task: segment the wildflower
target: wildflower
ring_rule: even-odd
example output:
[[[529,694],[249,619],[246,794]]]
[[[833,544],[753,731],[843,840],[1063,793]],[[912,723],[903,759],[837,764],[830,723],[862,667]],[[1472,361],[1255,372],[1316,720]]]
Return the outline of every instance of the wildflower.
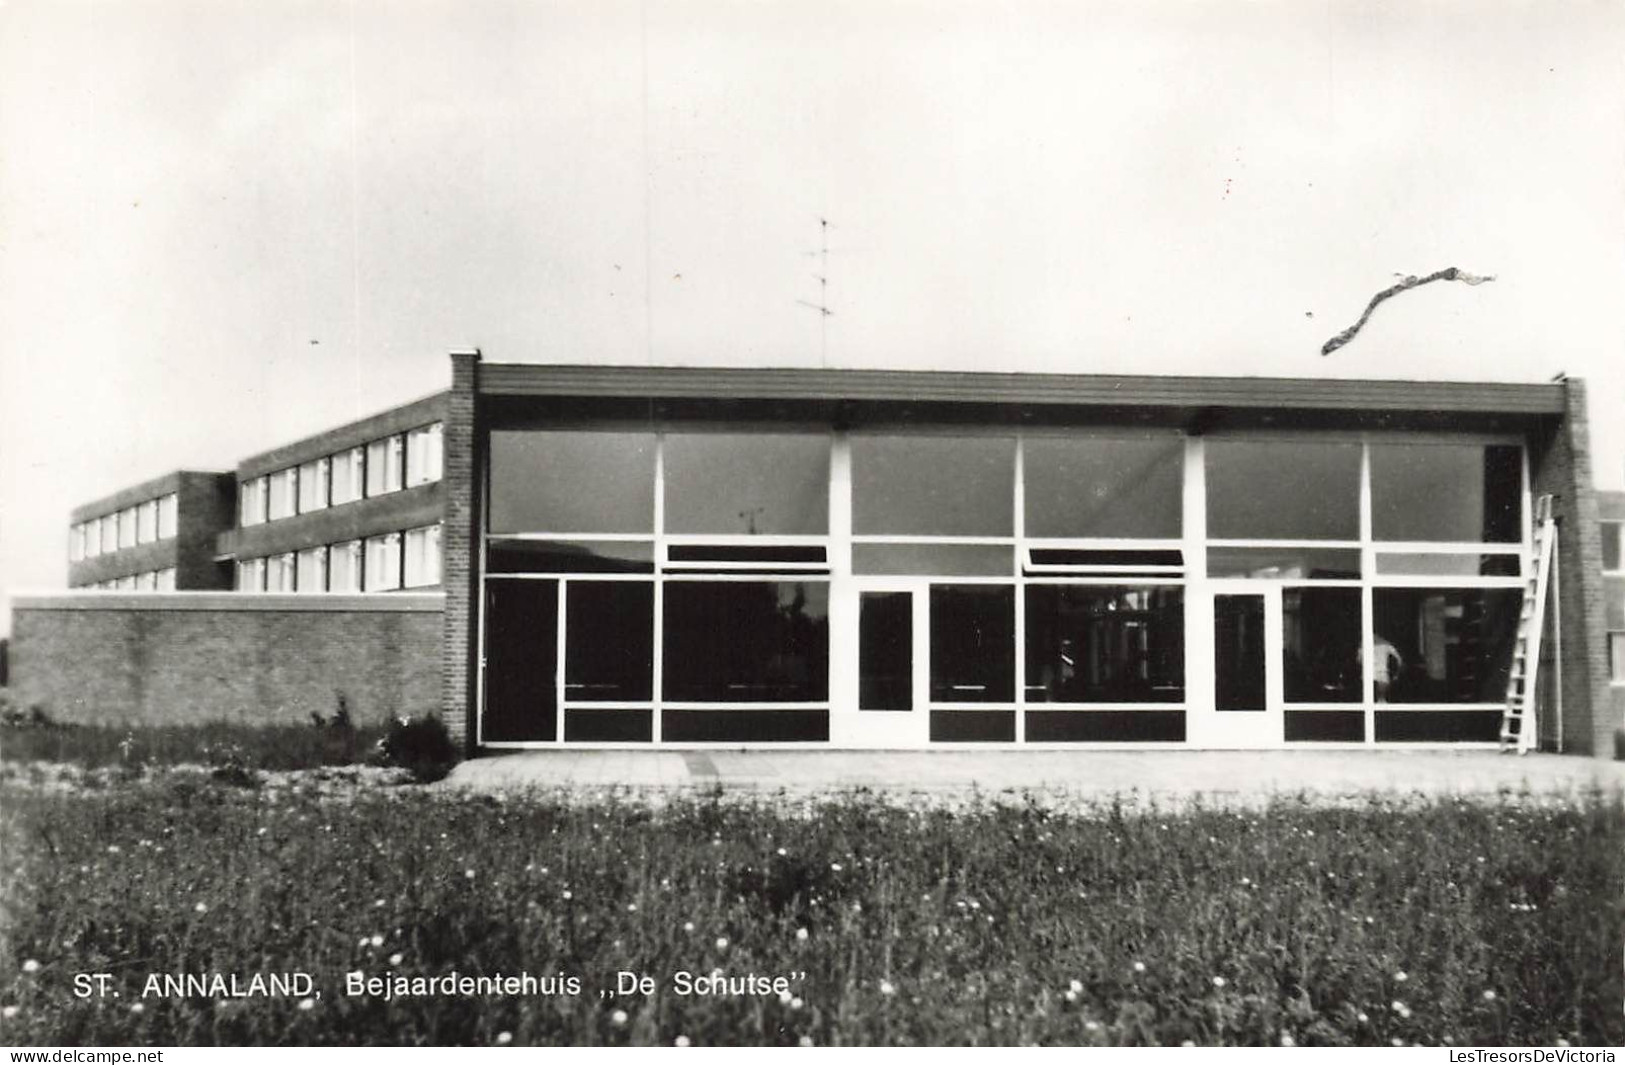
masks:
[[[358,948],[363,948],[368,947],[369,941],[368,937],[362,936],[358,942]]]
[[[1069,989],[1075,993],[1081,993],[1084,989],[1083,983],[1076,979],[1072,979],[1069,983]]]
[[[1496,1000],[1496,992],[1492,989],[1486,989],[1482,994],[1483,999],[1488,1002]]]
[[[382,908],[387,904],[384,898],[378,898],[374,904],[375,908]]]
[[[475,878],[476,874],[474,869],[470,868],[465,871],[465,878],[471,880]]]
[[[799,928],[796,932],[796,939],[799,941],[805,941],[810,937],[807,928]]]
[[[715,942],[716,948],[720,950],[727,949],[729,942],[726,937],[718,937]]]
[[[31,974],[37,972],[41,967],[40,963],[34,959],[26,959],[22,966],[22,971],[26,974]]]
[[[307,997],[300,1000],[297,1007],[301,1011],[309,1011],[313,1009],[315,1005],[315,998]]]
[[[375,934],[370,937],[369,942],[372,947],[376,948],[381,947],[384,941],[384,937],[380,934]]]
[[[1368,1015],[1363,1011],[1357,1013],[1357,1021],[1362,1024],[1368,1023],[1369,1019]]]
[[[1141,961],[1135,961],[1132,967],[1134,972],[1138,974],[1143,974],[1146,970],[1145,964]]]
[[[814,1044],[810,1036],[802,1035],[797,1044],[802,1047],[812,1047]]]
[[[8,1005],[0,1010],[0,1017],[8,1020],[16,1017],[19,1011],[18,1007],[14,1005]]]
[[[1402,983],[1408,981],[1408,974],[1402,970],[1396,972],[1394,975],[1394,981]]]
[[[1392,1046],[1396,1047],[1400,1047],[1404,1046],[1404,1041],[1398,1037],[1393,1037],[1390,1041]]]
[[[402,953],[398,952],[391,955],[389,959],[390,966],[399,966],[402,962],[404,957]]]
[[[107,849],[107,853],[116,855],[121,853],[121,848],[116,845],[109,845]]]
[[[839,863],[831,863],[830,867],[833,872],[840,872],[843,870],[843,866]]]
[[[207,912],[208,908],[204,902],[200,901],[195,904],[194,908],[195,912],[202,914]]]
[[[618,1026],[622,1026],[626,1024],[628,1019],[628,1015],[624,1010],[616,1009],[611,1015],[611,1020],[614,1025]]]
[[[1076,1002],[1078,998],[1078,994],[1075,990],[1068,989],[1064,994],[1065,999],[1069,1002]]]
[[[895,986],[888,980],[882,980],[879,988],[882,995],[889,996],[894,994],[896,990]]]
[[[694,924],[691,922],[685,922],[682,929],[686,932],[693,932],[695,928]]]
[[[1285,1047],[1295,1047],[1295,1041],[1289,1032],[1283,1032],[1280,1037],[1280,1046]]]
[[[786,856],[788,852],[784,847],[778,847],[776,853],[780,856]]]
[[[800,1010],[803,1005],[803,1000],[799,997],[793,997],[790,1003],[790,1008],[793,1010]]]
[[[1220,976],[1214,976],[1212,979],[1212,983],[1215,988],[1222,989],[1228,984],[1224,977]]]
[[[499,1045],[506,1045],[512,1042],[512,1032],[504,1031],[497,1035],[496,1042]]]
[[[777,996],[779,1002],[783,1005],[788,1005],[793,996],[787,989],[779,992]]]
[[[627,907],[627,912],[637,912],[637,905],[634,903],[629,903]]]
[[[144,1012],[145,1006],[141,1003],[136,1003],[131,1005],[130,1009],[130,1013],[138,1015]]]
[[[1085,1023],[1085,1029],[1091,1032],[1098,1031],[1100,1025],[1095,1020],[1090,1020]]]
[[[674,1041],[674,1046],[679,1047],[686,1047],[690,1046],[690,1040],[684,1035],[679,1034]]]
[[[568,890],[564,890],[561,894],[562,899],[567,900],[571,900],[573,897],[573,893]]]

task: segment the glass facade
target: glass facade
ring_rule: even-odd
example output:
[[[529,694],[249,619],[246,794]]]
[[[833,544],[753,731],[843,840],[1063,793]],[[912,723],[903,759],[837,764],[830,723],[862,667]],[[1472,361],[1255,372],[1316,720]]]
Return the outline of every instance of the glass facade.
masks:
[[[1523,447],[1512,443],[1396,434],[1216,433],[1200,436],[1150,429],[854,428],[651,424],[488,431],[483,543],[484,742],[827,742],[852,744],[1198,742],[1239,730],[1249,744],[1494,741],[1522,597],[1528,539]],[[413,584],[413,533],[407,533],[405,569]]]

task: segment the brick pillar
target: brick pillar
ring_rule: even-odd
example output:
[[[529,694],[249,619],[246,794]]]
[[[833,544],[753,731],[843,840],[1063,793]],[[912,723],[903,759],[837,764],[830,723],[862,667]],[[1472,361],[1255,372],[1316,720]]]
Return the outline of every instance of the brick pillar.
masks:
[[[1531,453],[1533,494],[1551,494],[1558,525],[1558,556],[1562,663],[1563,741],[1565,750],[1611,758],[1613,723],[1608,677],[1607,644],[1599,515],[1593,482],[1585,383],[1579,379],[1565,381],[1565,414]],[[1556,712],[1554,707],[1542,707],[1543,714]],[[1550,630],[1545,639],[1555,639]]]
[[[443,434],[444,522],[442,532],[442,581],[445,594],[442,649],[442,715],[449,731],[466,751],[472,751],[476,734],[472,716],[478,704],[474,688],[477,679],[476,660],[478,574],[476,568],[480,508],[481,452],[477,428],[477,383],[480,355],[477,351],[451,353],[452,381],[446,404]]]

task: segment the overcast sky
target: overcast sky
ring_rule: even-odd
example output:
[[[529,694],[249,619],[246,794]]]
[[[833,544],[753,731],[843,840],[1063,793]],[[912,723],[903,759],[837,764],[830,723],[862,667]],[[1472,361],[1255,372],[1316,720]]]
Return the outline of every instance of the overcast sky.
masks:
[[[873,367],[1541,380],[1561,371],[1590,378],[1599,486],[1620,486],[1625,456],[1625,3],[1447,2],[780,2],[294,2],[2,0],[0,33],[0,593],[64,587],[70,507],[177,467],[229,469],[242,457],[447,386],[449,348],[477,345],[494,361]],[[1497,278],[1477,287],[1441,281],[1386,302],[1356,340],[1326,359],[1318,351],[1396,277],[1450,267]],[[799,301],[818,302],[820,218],[830,219],[826,321]]]

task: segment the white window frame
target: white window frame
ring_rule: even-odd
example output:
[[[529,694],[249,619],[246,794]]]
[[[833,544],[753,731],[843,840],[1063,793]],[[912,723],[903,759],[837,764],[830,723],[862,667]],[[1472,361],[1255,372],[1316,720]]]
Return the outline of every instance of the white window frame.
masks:
[[[410,588],[433,586],[441,583],[440,545],[441,535],[441,526],[437,524],[407,530],[404,535],[403,556],[403,587]]]
[[[156,498],[139,504],[136,508],[136,535],[138,544],[144,544],[154,542],[158,539],[158,502]]]
[[[117,545],[120,550],[137,545],[136,531],[137,529],[136,512],[134,507],[127,507],[118,511],[116,517]]]
[[[406,486],[412,487],[440,480],[443,473],[443,423],[436,422],[431,425],[412,430],[406,434],[405,448],[407,469]]]
[[[386,592],[399,590],[402,585],[402,569],[401,533],[394,532],[365,538],[363,553],[362,586],[365,592]]]
[[[302,593],[314,593],[326,591],[328,582],[328,548],[324,546],[317,546],[297,551],[295,559],[295,591]],[[306,559],[315,559],[315,574],[308,574],[306,570]]]
[[[302,464],[298,467],[296,490],[296,512],[302,514],[326,509],[329,505],[330,479],[330,458],[323,457]]]
[[[170,493],[158,498],[158,522],[157,535],[159,540],[174,538],[178,532],[178,493]]]
[[[400,491],[402,487],[404,452],[404,435],[399,433],[369,442],[366,450],[365,495],[370,498]]]
[[[156,571],[156,590],[162,592],[172,592],[176,590],[177,571],[175,567],[167,567]]]
[[[364,548],[361,540],[350,540],[333,544],[328,549],[328,557],[326,569],[328,591],[342,593],[358,593],[362,591],[362,582],[364,559]],[[350,579],[343,588],[335,584],[333,559],[341,554],[346,558]]]
[[[266,521],[275,521],[294,516],[297,512],[298,473],[294,466],[267,475],[268,487]]]

